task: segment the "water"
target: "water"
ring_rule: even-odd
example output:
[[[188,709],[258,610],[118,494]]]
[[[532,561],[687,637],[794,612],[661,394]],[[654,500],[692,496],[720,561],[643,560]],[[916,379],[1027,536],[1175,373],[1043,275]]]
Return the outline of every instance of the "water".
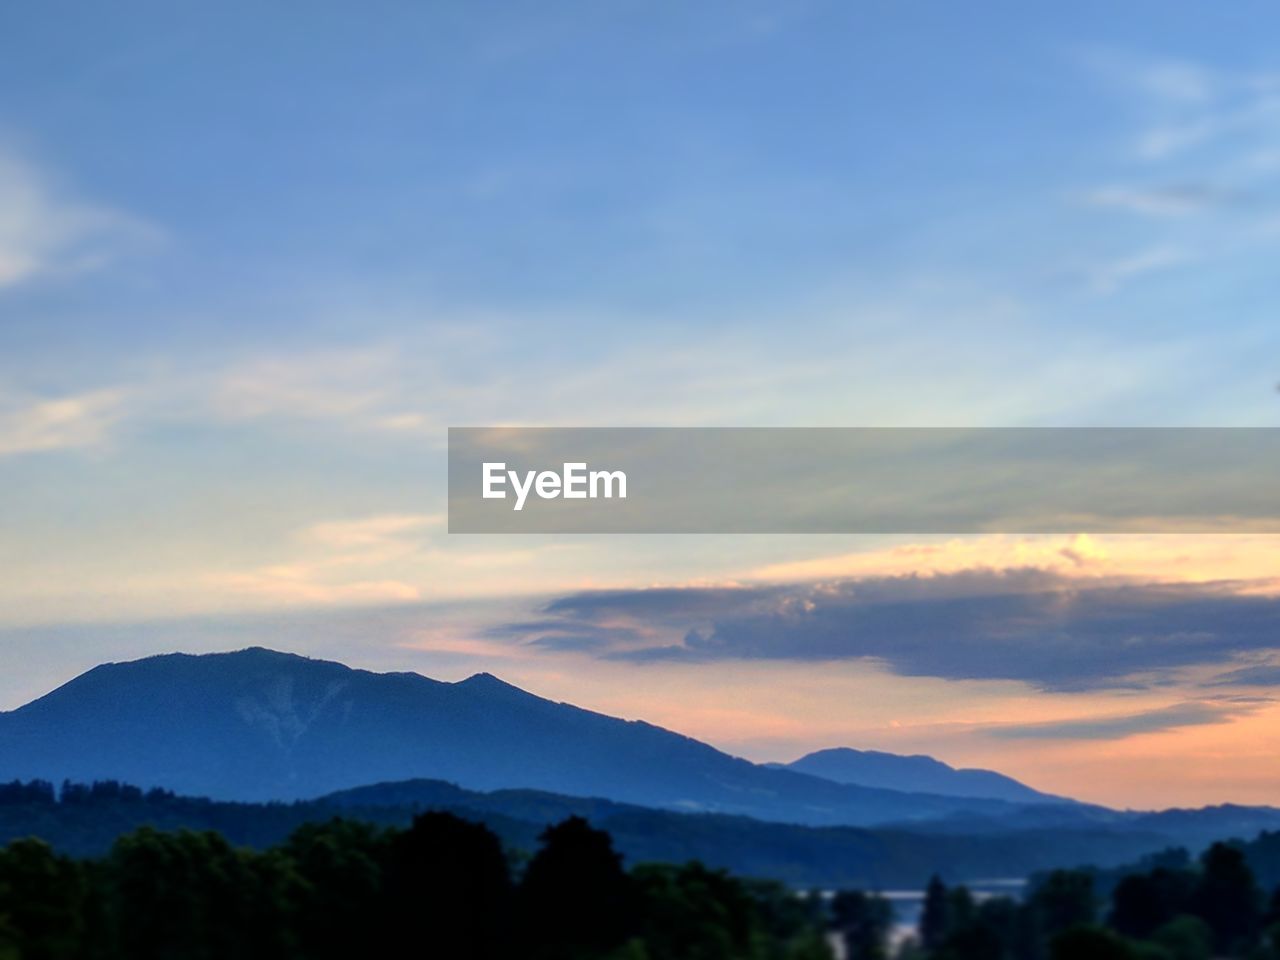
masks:
[[[916,934],[927,891],[922,890],[892,890],[878,891],[879,895],[889,901],[893,908],[894,924],[891,936],[891,945],[895,948],[908,938]],[[993,878],[964,881],[951,886],[965,886],[973,894],[975,901],[980,902],[1002,896],[1018,899],[1022,897],[1027,882],[1025,878]],[[834,891],[824,891],[824,896],[831,897]]]
[[[891,941],[896,946],[908,937],[916,934],[926,895],[925,890],[890,890],[879,893],[892,904],[894,911],[894,928]],[[954,885],[965,886],[972,893],[976,903],[1002,896],[1020,900],[1027,883],[1026,878],[997,878],[967,881]]]

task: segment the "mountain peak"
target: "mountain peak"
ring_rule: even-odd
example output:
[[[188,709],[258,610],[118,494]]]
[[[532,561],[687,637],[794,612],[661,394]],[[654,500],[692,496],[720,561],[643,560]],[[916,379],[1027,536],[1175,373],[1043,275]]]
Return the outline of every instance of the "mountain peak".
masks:
[[[263,659],[309,660],[315,659],[296,654],[255,645],[233,651],[228,651],[223,654],[207,654],[213,656],[222,655],[232,657]]]
[[[872,750],[865,750],[842,746],[822,749],[806,755],[803,759],[818,757],[841,757],[890,758],[927,763],[948,769],[956,769],[950,765],[926,754],[897,754],[884,751]]]
[[[846,747],[838,747],[815,751],[785,766],[790,769],[846,784],[923,792],[956,797],[985,797],[1020,803],[1064,802],[1062,798],[1041,793],[1011,778],[992,771],[973,769],[958,769],[927,755],[900,755],[870,750],[864,751]]]
[[[112,661],[99,665],[95,670],[106,668],[130,668],[142,665],[157,666],[196,662],[230,664],[281,665],[321,664],[344,669],[351,669],[340,663],[259,646],[252,646],[235,650],[198,653],[176,652],[151,655],[128,661]]]
[[[478,672],[457,683],[458,688],[473,691],[495,693],[516,694],[527,697],[534,697],[534,695],[488,672]]]

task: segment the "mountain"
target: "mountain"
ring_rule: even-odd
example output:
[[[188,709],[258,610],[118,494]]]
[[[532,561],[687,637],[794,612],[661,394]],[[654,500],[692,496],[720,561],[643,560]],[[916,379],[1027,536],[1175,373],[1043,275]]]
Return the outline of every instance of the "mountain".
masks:
[[[1132,815],[1131,825],[1134,829],[1176,836],[1181,844],[1194,848],[1207,846],[1214,841],[1226,838],[1252,839],[1262,832],[1280,832],[1280,809],[1273,807],[1263,807],[1223,804],[1194,809],[1178,808]]]
[[[526,787],[685,811],[713,811],[795,823],[864,825],[970,815],[997,819],[1018,809],[1002,800],[911,793],[837,783],[794,770],[769,768],[727,755],[703,743],[641,721],[626,721],[540,698],[485,673],[451,684],[411,673],[378,674],[333,663],[257,648],[204,656],[173,654],[96,667],[39,699],[0,716],[0,779],[115,779],[225,800],[293,800],[372,783],[428,777],[479,790]]]
[[[106,783],[64,790],[59,800],[47,787],[0,785],[0,844],[36,834],[61,852],[81,856],[102,856],[119,836],[145,825],[162,830],[216,830],[234,845],[263,848],[280,843],[303,824],[328,821],[335,816],[386,826],[406,826],[417,812],[440,809],[486,825],[513,851],[532,852],[546,827],[575,814],[608,831],[628,863],[697,861],[747,877],[771,878],[804,888],[864,887],[884,889],[920,889],[934,872],[954,882],[993,877],[1024,877],[1036,871],[1086,862],[1112,868],[1168,846],[1171,838],[1157,834],[1099,828],[1015,831],[999,835],[925,834],[896,828],[810,827],[716,814],[692,814],[534,790],[469,791],[441,781],[418,780],[372,785],[289,805],[218,802]]]
[[[59,799],[48,786],[0,784],[0,846],[20,837],[39,836],[61,852],[81,856],[103,855],[120,835],[145,825],[164,830],[216,830],[237,846],[264,848],[281,842],[303,824],[328,821],[335,816],[387,826],[406,826],[419,811],[442,810],[488,825],[512,851],[532,851],[546,826],[577,815],[608,831],[629,863],[698,861],[744,876],[778,879],[799,887],[919,889],[934,872],[953,882],[1025,877],[1039,870],[1084,865],[1113,869],[1176,845],[1189,845],[1195,854],[1212,840],[1233,836],[1255,839],[1250,862],[1269,888],[1280,882],[1280,833],[1258,833],[1280,825],[1280,811],[1237,807],[1136,815],[1113,812],[1109,820],[1069,827],[1038,828],[1033,824],[1004,824],[1004,830],[940,832],[924,822],[909,828],[811,827],[716,814],[681,813],[606,800],[522,789],[475,792],[441,781],[416,780],[369,785],[294,804],[218,802],[108,783],[64,789]],[[1044,812],[1044,805],[1023,809]]]
[[[1037,791],[1005,775],[983,769],[957,769],[931,757],[922,755],[905,756],[875,751],[864,751],[848,748],[833,748],[813,752],[784,766],[788,769],[842,783],[956,797],[1001,799],[1012,803],[1068,803],[1066,799]]]

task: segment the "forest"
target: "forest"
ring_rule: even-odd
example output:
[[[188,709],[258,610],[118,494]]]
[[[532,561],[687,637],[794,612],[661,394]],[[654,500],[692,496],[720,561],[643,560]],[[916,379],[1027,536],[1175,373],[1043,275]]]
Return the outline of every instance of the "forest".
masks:
[[[78,859],[61,855],[37,839],[16,840],[0,853],[0,957],[4,960],[261,958],[325,960],[386,956],[487,960],[519,956],[544,960],[670,960],[730,958],[757,960],[817,960],[828,957],[822,899],[796,895],[780,884],[743,880],[696,864],[623,866],[608,834],[575,817],[548,828],[529,857],[507,851],[488,828],[445,812],[427,812],[403,830],[340,819],[300,827],[286,842],[263,851],[232,847],[216,832],[162,832],[146,827],[121,837],[103,858]]]
[[[518,788],[482,793],[433,779],[379,784],[308,800],[285,803],[243,803],[188,796],[106,780],[90,783],[29,781],[0,784],[0,843],[38,835],[59,852],[87,858],[104,855],[118,837],[146,825],[165,830],[216,831],[234,845],[263,849],[280,844],[302,824],[340,817],[405,828],[420,811],[443,810],[490,827],[509,849],[533,849],[546,826],[577,815],[608,831],[628,863],[697,861],[742,876],[770,877],[796,888],[922,889],[932,871],[953,882],[973,877],[1022,877],[1066,864],[1087,863],[1109,868],[1137,861],[1143,855],[1189,841],[1153,830],[1116,830],[1105,827],[1021,829],[996,832],[977,824],[928,834],[921,825],[876,828],[803,826],[714,813],[681,812]],[[1207,836],[1204,843],[1224,835],[1256,834],[1259,830],[1227,828]]]
[[[626,862],[609,833],[574,815],[548,827],[527,848],[513,847],[486,825],[446,811],[425,811],[403,827],[341,816],[297,826],[284,840],[261,849],[234,845],[217,831],[139,827],[121,835],[100,855],[72,856],[34,838],[14,840],[0,851],[0,960],[286,958],[313,960],[392,955],[459,960],[832,960],[1210,960],[1280,960],[1280,833],[1215,844],[1196,857],[1174,848],[1120,869],[1058,869],[1034,876],[1022,898],[984,897],[935,876],[928,885],[918,925],[908,931],[896,923],[891,902],[873,890],[808,891],[699,864]],[[89,804],[132,788],[66,785],[60,802]],[[49,799],[48,784],[0,787],[8,803]]]

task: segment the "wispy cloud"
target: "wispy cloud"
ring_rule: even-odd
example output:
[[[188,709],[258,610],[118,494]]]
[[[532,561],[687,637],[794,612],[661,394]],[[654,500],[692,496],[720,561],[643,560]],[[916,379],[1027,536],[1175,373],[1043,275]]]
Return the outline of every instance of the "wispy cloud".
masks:
[[[363,347],[349,350],[313,350],[300,354],[259,356],[229,367],[214,386],[213,402],[215,412],[227,418],[243,420],[267,417],[283,417],[305,419],[332,419],[375,415],[393,393],[391,383],[396,367],[396,352],[388,348]]]
[[[17,153],[0,145],[0,291],[43,276],[73,273],[100,266],[121,252],[155,240],[159,234],[156,228],[128,214],[78,198]]]
[[[1084,200],[1092,206],[1117,209],[1145,216],[1164,217],[1179,217],[1217,208],[1237,201],[1240,195],[1206,183],[1179,183],[1148,187],[1107,186],[1088,192]]]
[[[1113,157],[1123,174],[1114,181],[1079,191],[1080,200],[1101,212],[1126,214],[1149,221],[1147,237],[1142,238],[1140,224],[1125,225],[1118,239],[1110,239],[1117,222],[1109,218],[1101,241],[1114,248],[1111,256],[1088,270],[1088,283],[1095,293],[1107,295],[1138,279],[1188,263],[1207,270],[1214,261],[1238,260],[1275,243],[1264,227],[1275,219],[1276,169],[1269,160],[1280,148],[1280,73],[1229,68],[1188,61],[1111,53],[1090,57],[1089,67],[1103,78],[1113,94],[1113,103],[1130,114],[1128,137]]]
[[[1156,709],[1127,714],[986,727],[982,732],[987,736],[1002,739],[1118,740],[1137,735],[1162,732],[1190,726],[1218,724],[1254,712],[1270,701],[1244,703],[1233,701],[1189,701]]]
[[[1140,158],[1151,161],[1167,160],[1187,151],[1230,140],[1251,140],[1268,136],[1280,112],[1280,95],[1273,89],[1259,90],[1251,85],[1240,98],[1218,103],[1198,109],[1186,117],[1154,125],[1144,130],[1137,139],[1136,152]]]
[[[15,400],[0,405],[0,456],[89,447],[103,443],[124,412],[124,393],[119,390],[100,390],[52,398]]]
[[[1198,64],[1180,60],[1163,59],[1134,65],[1132,76],[1137,85],[1149,94],[1162,100],[1193,105],[1202,104],[1211,99],[1217,86],[1216,79],[1212,72]]]
[[[1280,108],[1280,73],[1258,70],[1224,68],[1190,60],[1096,51],[1088,59],[1089,66],[1122,94],[1127,95],[1144,116],[1142,127],[1134,141],[1136,156],[1147,161],[1169,160],[1186,151],[1227,140],[1274,136],[1270,126]]]
[[[250,570],[211,575],[210,580],[219,587],[258,598],[286,604],[309,604],[332,605],[415,601],[422,597],[419,587],[394,574],[394,567],[420,552],[424,535],[444,522],[438,515],[380,515],[356,519],[316,523],[298,534],[298,540],[307,549],[304,557],[289,562],[264,565]]]
[[[1256,664],[1244,667],[1222,674],[1210,682],[1209,686],[1270,687],[1280,687],[1280,662]]]
[[[380,556],[388,546],[401,544],[404,535],[444,525],[444,518],[439,515],[406,514],[402,515],[382,515],[354,520],[324,522],[313,525],[303,534],[307,539],[332,547],[346,549],[357,549],[372,552]]]
[[[1130,282],[1147,275],[1185,264],[1194,259],[1188,251],[1169,246],[1159,246],[1124,255],[1112,260],[1095,265],[1090,271],[1090,283],[1096,293],[1106,295],[1114,293]]]

